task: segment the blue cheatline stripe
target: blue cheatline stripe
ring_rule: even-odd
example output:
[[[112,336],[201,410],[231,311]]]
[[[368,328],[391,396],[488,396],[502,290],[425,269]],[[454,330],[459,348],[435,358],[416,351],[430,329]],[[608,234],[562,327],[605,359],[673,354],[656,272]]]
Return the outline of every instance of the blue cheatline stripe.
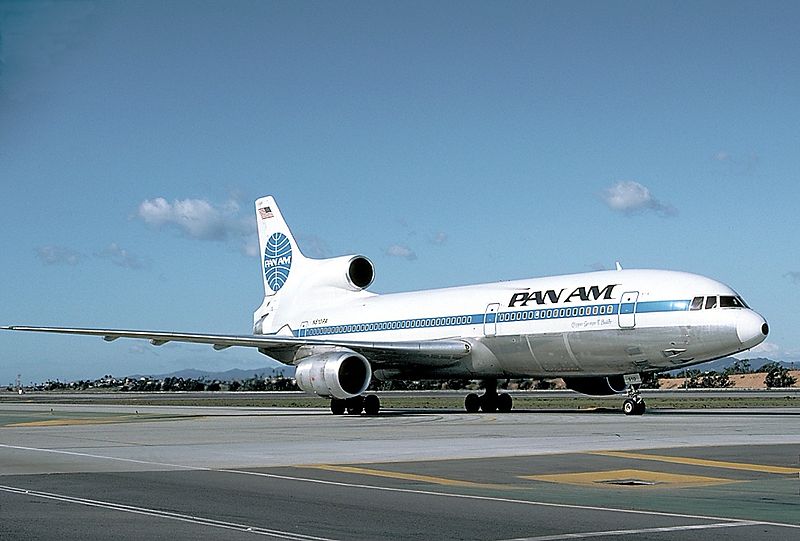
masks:
[[[313,327],[294,330],[293,335],[300,337],[311,337],[409,329],[452,327],[490,323],[547,320],[615,315],[619,313],[620,304],[600,304],[596,305],[564,308],[548,308],[510,311],[486,314],[475,314],[440,316],[427,318],[393,320]],[[623,303],[621,313],[626,314],[635,313],[646,313],[680,311],[688,311],[690,300],[674,300],[672,301],[653,301],[633,303]]]

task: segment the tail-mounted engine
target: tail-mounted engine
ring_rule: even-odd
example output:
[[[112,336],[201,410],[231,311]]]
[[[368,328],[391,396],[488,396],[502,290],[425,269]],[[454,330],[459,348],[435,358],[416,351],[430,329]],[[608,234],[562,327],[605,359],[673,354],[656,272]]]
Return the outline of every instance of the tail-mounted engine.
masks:
[[[304,359],[296,366],[295,376],[297,384],[303,391],[321,396],[342,399],[352,398],[361,394],[366,390],[371,380],[372,372],[370,365],[366,358],[352,351],[335,351],[311,356]]]
[[[314,261],[315,267],[309,277],[306,286],[324,286],[353,291],[360,291],[366,288],[373,282],[375,274],[372,262],[364,256],[356,255],[338,257]]]

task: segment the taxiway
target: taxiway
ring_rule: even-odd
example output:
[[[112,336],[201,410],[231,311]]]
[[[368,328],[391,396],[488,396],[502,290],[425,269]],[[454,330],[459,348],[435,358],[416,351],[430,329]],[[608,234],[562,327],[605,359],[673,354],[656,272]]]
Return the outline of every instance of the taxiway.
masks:
[[[0,538],[19,539],[144,539],[251,538],[255,536],[279,539],[618,539],[796,539],[800,532],[800,411],[795,409],[723,410],[706,411],[656,410],[638,418],[610,412],[476,414],[388,410],[378,417],[333,416],[323,409],[162,407],[22,403],[0,403]]]

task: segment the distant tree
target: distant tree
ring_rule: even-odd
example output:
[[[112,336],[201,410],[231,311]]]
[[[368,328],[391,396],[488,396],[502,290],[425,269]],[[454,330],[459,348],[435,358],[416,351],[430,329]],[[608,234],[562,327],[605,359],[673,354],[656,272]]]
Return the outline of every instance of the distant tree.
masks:
[[[689,378],[685,381],[684,386],[686,388],[726,388],[731,386],[734,384],[730,380],[728,375],[724,373],[721,374],[714,371],[699,373],[699,371],[686,371],[689,372],[693,372]]]
[[[275,391],[292,391],[299,390],[294,380],[289,378],[280,377],[276,377],[269,380],[266,385],[266,390]]]
[[[749,359],[745,359],[741,360],[736,359],[733,364],[726,368],[723,373],[730,375],[739,374],[748,374],[752,373],[752,368]]]
[[[784,388],[793,386],[796,382],[796,378],[790,375],[788,369],[774,363],[775,365],[767,374],[765,378],[765,383],[767,388]]]
[[[686,369],[678,373],[676,377],[689,379],[694,377],[698,377],[701,375],[701,371],[696,369]]]
[[[374,377],[371,383],[369,389],[375,391],[383,391],[404,390],[408,390],[408,383],[403,380],[379,380]]]
[[[184,382],[184,390],[192,392],[204,391],[206,387],[205,383],[201,381],[193,379],[189,379]]]
[[[642,374],[642,383],[641,388],[648,389],[659,389],[660,385],[658,374],[654,372],[650,372]]]
[[[442,389],[456,390],[460,390],[465,388],[468,384],[470,380],[462,379],[451,379],[443,382]]]
[[[703,387],[712,388],[726,388],[732,386],[733,382],[729,378],[728,374],[713,372],[713,371],[706,374],[703,378],[702,383]]]
[[[777,369],[781,369],[781,364],[774,361],[772,361],[764,364],[755,371],[758,373],[768,373]]]
[[[206,386],[206,390],[209,391],[220,391],[220,383],[215,381],[211,383],[210,383]]]
[[[234,380],[229,383],[228,387],[229,391],[233,391],[233,392],[237,391],[241,388],[241,384],[238,380]]]
[[[244,381],[242,384],[241,390],[246,391],[266,391],[266,384],[265,379],[256,375],[255,376]]]

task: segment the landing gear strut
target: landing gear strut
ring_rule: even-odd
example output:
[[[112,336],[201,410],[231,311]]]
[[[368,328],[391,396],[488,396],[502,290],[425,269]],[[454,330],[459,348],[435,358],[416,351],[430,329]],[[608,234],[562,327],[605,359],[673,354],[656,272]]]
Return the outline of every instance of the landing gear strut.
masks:
[[[644,400],[640,395],[639,385],[631,385],[628,389],[627,394],[628,396],[623,403],[623,412],[627,415],[640,415],[644,414],[646,407]]]
[[[368,395],[364,396],[358,396],[347,399],[342,399],[332,398],[330,406],[331,410],[334,415],[341,415],[345,413],[352,415],[359,415],[362,413],[369,415],[377,415],[380,409],[380,398],[376,395]]]
[[[512,397],[506,393],[497,394],[497,384],[496,380],[485,380],[485,390],[484,394],[480,396],[475,393],[468,394],[465,399],[465,410],[469,413],[477,413],[479,410],[485,413],[491,413],[497,411],[504,413],[511,411],[513,404]]]

